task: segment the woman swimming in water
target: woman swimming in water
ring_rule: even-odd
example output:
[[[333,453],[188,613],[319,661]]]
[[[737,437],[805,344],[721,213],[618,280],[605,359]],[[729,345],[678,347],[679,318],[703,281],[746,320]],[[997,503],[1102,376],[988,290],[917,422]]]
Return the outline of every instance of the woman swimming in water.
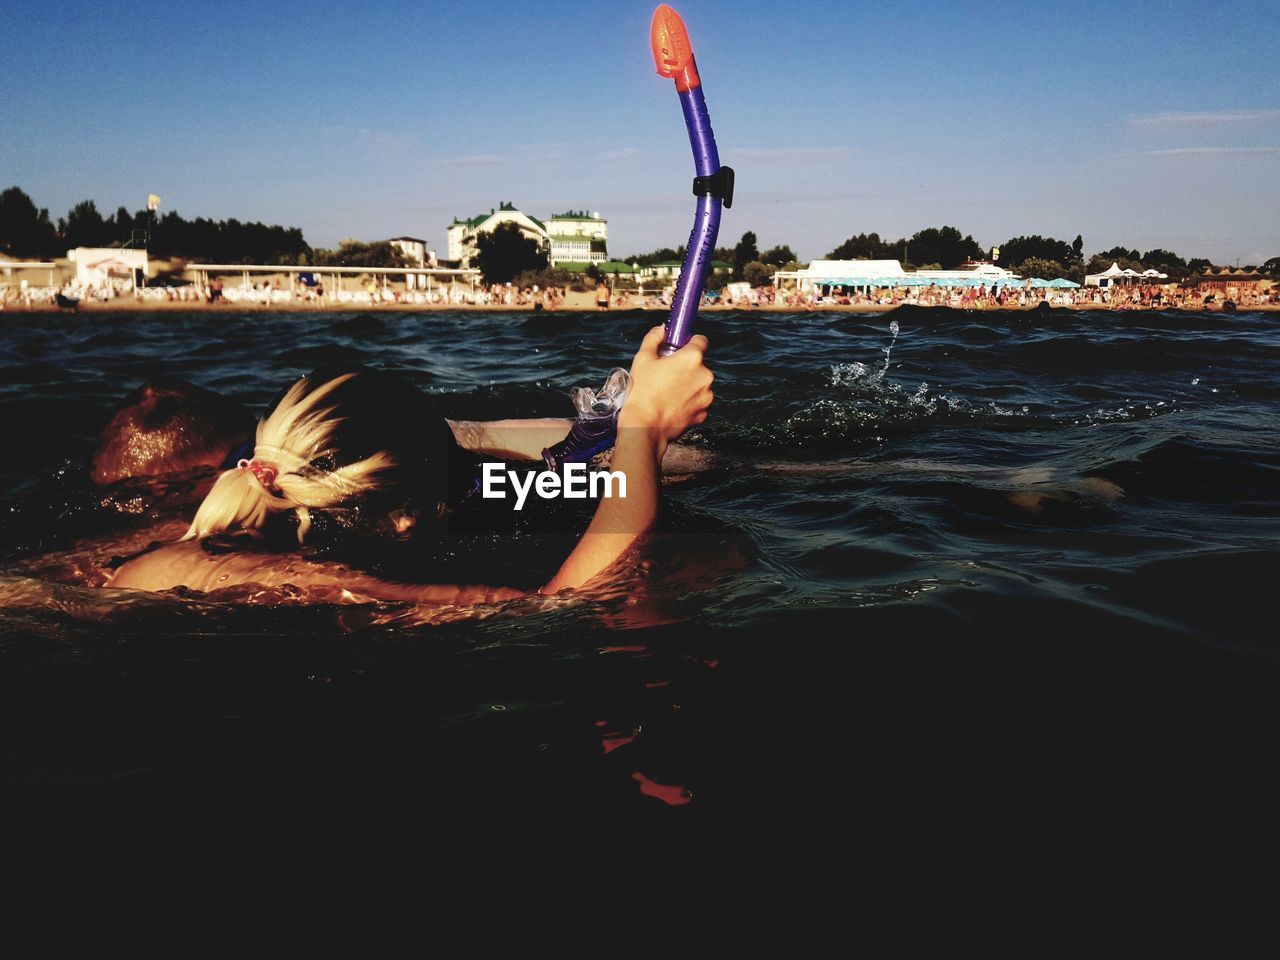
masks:
[[[337,564],[313,564],[297,554],[222,552],[203,549],[211,537],[239,531],[256,538],[268,538],[279,522],[293,523],[293,537],[306,543],[320,515],[342,525],[427,520],[444,513],[474,481],[475,460],[461,456],[452,431],[437,418],[424,420],[421,395],[408,384],[371,372],[319,373],[293,384],[259,425],[252,454],[219,477],[180,542],[154,548],[120,565],[108,582],[111,587],[158,591],[182,586],[205,591],[247,583],[337,588],[355,598],[461,603],[507,599],[525,594],[514,589],[410,584],[383,581]],[[712,398],[712,375],[703,362],[706,340],[695,336],[689,347],[665,359],[657,354],[665,332],[658,326],[647,334],[632,364],[632,389],[622,410],[610,469],[627,476],[626,495],[602,499],[588,529],[541,593],[582,586],[609,567],[651,527],[657,514],[657,488],[666,447],[691,427],[705,421]],[[542,427],[522,430],[495,425],[486,430],[489,448],[507,446],[518,456],[567,428],[567,421],[534,421]]]

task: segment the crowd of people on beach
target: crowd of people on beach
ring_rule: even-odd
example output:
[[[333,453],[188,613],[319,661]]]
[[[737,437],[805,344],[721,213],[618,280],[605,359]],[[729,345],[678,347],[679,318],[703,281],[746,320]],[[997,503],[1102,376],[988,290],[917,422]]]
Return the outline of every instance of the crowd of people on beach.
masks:
[[[904,305],[979,310],[1055,307],[1100,310],[1143,309],[1213,310],[1247,309],[1280,305],[1280,285],[1265,289],[1253,284],[1195,286],[1140,284],[1065,289],[980,284],[964,287],[845,288],[840,286],[804,289],[736,284],[705,292],[704,308],[818,310],[843,307],[888,308]],[[325,304],[503,308],[554,311],[567,308],[569,287],[497,283],[484,285],[444,284],[428,290],[411,290],[367,279],[353,289],[327,288],[319,277],[310,283],[271,280],[228,285],[216,276],[207,283],[166,284],[135,288],[116,282],[93,286],[38,287],[26,284],[0,284],[0,307],[40,308],[68,302],[134,303],[217,304],[320,308]],[[617,289],[602,281],[594,288],[595,309],[662,309],[670,306],[675,290],[674,282],[657,291]],[[581,303],[568,305],[568,309],[581,309]]]
[[[1246,309],[1280,304],[1280,286],[1266,291],[1251,285],[1221,287],[1135,284],[1105,288],[1093,287],[1067,289],[996,286],[981,283],[970,287],[945,287],[937,286],[862,290],[837,287],[806,290],[791,288],[778,289],[772,285],[749,289],[739,296],[721,299],[724,305],[741,309],[789,307],[809,311],[835,306],[893,307],[903,305],[913,305],[971,310],[1015,308],[1059,307],[1098,310],[1143,309],[1213,310],[1223,308],[1224,304]]]

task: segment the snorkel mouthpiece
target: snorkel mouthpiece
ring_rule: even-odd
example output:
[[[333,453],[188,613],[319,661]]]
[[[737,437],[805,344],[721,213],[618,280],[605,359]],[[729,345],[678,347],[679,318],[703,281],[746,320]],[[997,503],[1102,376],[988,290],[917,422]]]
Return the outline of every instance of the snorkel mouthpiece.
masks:
[[[616,421],[631,386],[631,376],[623,368],[614,368],[609,374],[602,388],[597,392],[585,387],[575,387],[571,394],[578,415],[568,436],[558,444],[543,450],[543,458],[550,470],[557,471],[563,463],[583,463],[613,446],[616,435]]]
[[[651,25],[651,45],[658,74],[662,77],[675,80],[678,91],[684,92],[701,84],[692,50],[692,46],[686,27],[677,12],[665,3],[656,8]]]
[[[584,387],[575,387],[571,395],[580,418],[597,419],[614,415],[621,409],[631,386],[631,378],[629,372],[621,368],[612,368],[602,388],[597,392]]]

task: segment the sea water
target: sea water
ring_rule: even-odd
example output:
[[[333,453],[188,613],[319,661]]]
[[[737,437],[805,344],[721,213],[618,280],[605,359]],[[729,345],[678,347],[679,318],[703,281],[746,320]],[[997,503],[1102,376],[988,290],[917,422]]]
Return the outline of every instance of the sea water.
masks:
[[[709,468],[665,485],[662,528],[620,585],[577,600],[544,598],[434,618],[397,605],[331,606],[289,596],[118,595],[88,586],[74,560],[79,544],[137,533],[155,516],[104,502],[83,476],[97,433],[122,395],[159,373],[189,380],[261,410],[292,379],[331,360],[400,370],[436,397],[444,414],[468,420],[571,415],[569,391],[628,361],[656,314],[395,313],[351,314],[121,313],[4,315],[0,328],[0,492],[0,685],[0,782],[10,800],[132,805],[157,797],[384,797],[472,811],[537,810],[706,823],[745,809],[780,822],[812,809],[838,810],[841,832],[866,826],[853,814],[1007,799],[1011,790],[1086,802],[1094,788],[1181,783],[1187,769],[1245,778],[1253,738],[1280,718],[1273,600],[1280,556],[1280,330],[1272,315],[1117,312],[987,313],[905,308],[890,315],[723,313],[700,317],[717,388],[711,418],[688,437]],[[537,585],[572,546],[572,522],[545,539],[522,527],[490,538],[443,569],[497,584]]]

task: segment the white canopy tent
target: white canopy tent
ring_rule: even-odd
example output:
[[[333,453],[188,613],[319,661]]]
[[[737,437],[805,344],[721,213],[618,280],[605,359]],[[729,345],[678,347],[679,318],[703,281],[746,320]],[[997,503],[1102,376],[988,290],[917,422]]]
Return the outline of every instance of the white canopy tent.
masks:
[[[1147,281],[1167,279],[1167,274],[1151,269],[1141,272],[1129,268],[1123,269],[1119,268],[1117,263],[1113,262],[1107,270],[1100,273],[1087,275],[1085,279],[1085,286],[1109,287],[1123,281],[1131,282],[1135,280],[1142,280]]]
[[[1010,285],[1021,282],[1021,278],[1001,267],[988,263],[976,264],[953,270],[939,270],[905,271],[899,260],[814,260],[807,267],[793,271],[780,271],[774,275],[774,285],[780,285],[781,281],[790,280],[801,290],[835,286],[864,288],[907,287],[936,285],[948,287]]]

